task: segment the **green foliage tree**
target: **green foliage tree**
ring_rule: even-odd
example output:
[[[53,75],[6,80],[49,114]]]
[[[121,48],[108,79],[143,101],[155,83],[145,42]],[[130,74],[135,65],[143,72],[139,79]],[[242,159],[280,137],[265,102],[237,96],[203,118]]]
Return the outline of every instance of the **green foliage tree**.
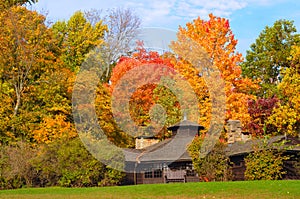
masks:
[[[22,141],[17,142],[17,144],[2,147],[0,151],[0,189],[6,189],[26,187],[62,186],[69,187],[103,186],[118,185],[124,176],[124,173],[107,167],[96,159],[87,151],[78,137],[73,139],[58,139],[48,144],[41,144],[36,148],[29,143]]]
[[[255,43],[250,46],[250,50],[247,51],[246,60],[242,64],[243,75],[247,77],[251,78],[255,80],[259,80],[261,88],[258,94],[261,97],[270,97],[276,93],[276,85],[282,80],[283,76],[280,70],[290,68],[291,62],[288,58],[290,55],[292,45],[299,45],[300,41],[300,35],[296,34],[297,30],[292,21],[286,20],[278,20],[271,27],[267,26],[260,34]]]
[[[57,44],[60,49],[61,56],[60,57],[64,63],[66,67],[67,67],[73,71],[78,71],[81,65],[85,59],[85,56],[94,48],[99,45],[102,45],[104,42],[103,38],[105,33],[107,30],[107,26],[103,24],[101,20],[97,22],[94,26],[87,20],[83,12],[77,10],[71,17],[68,21],[57,21],[51,28],[58,42]]]
[[[49,186],[50,185],[57,185],[69,187],[78,187],[95,186],[114,185],[119,184],[123,177],[124,177],[122,172],[113,170],[107,167],[96,159],[88,152],[79,138],[71,139],[70,140],[62,139],[47,145],[38,158],[37,162],[39,166],[37,170],[40,171],[41,178],[42,182]],[[111,175],[112,172],[116,175]]]

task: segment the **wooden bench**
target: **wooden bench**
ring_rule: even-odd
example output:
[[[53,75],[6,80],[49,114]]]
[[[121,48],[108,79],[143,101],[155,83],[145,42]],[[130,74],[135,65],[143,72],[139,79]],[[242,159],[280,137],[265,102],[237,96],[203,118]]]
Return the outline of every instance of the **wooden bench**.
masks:
[[[165,181],[166,183],[173,182],[186,182],[186,171],[184,170],[179,170],[171,171],[173,170],[169,170],[165,172]]]

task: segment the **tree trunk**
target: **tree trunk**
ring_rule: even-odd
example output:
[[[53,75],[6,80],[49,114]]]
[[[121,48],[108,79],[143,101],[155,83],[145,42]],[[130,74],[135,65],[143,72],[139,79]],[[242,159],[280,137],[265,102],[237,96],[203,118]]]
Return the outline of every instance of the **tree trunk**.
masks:
[[[17,96],[16,104],[14,109],[14,113],[13,116],[16,116],[18,112],[19,107],[21,102],[21,96],[20,92],[18,92],[17,88],[16,91],[16,98]]]

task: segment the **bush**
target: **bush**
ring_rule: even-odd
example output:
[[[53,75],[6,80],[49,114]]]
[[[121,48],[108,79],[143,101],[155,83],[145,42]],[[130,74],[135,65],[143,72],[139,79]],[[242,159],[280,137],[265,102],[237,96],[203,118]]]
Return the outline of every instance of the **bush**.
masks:
[[[117,184],[121,181],[123,176],[119,175],[117,171],[113,171],[115,175],[110,175],[111,169],[106,168],[106,166],[93,157],[86,149],[79,138],[76,138],[71,140],[66,141],[62,140],[51,143],[44,147],[43,151],[36,160],[35,165],[40,174],[41,184],[44,186],[55,186],[57,185],[67,187],[81,187],[94,186],[113,185]],[[102,183],[105,181],[111,183]]]
[[[106,173],[105,171],[104,180],[103,178],[99,185],[102,186],[109,186],[118,185],[120,184],[122,179],[123,179],[125,175],[124,173],[114,169],[108,168],[106,168]]]
[[[3,146],[0,150],[0,189],[7,189],[36,186],[35,187],[55,186],[74,187],[105,186],[118,185],[124,176],[123,172],[108,168],[93,157],[85,148],[79,138],[75,138],[70,140],[58,140],[48,144],[34,148],[30,143],[20,142],[13,146]]]
[[[274,148],[268,146],[266,141],[263,142],[261,146],[256,146],[254,152],[251,153],[245,158],[246,170],[244,174],[245,175],[245,179],[250,180],[277,180],[282,179],[282,175],[283,175],[287,172],[283,171],[283,166],[284,160],[288,160],[290,158],[287,156],[283,156],[283,151],[279,150],[275,150]]]
[[[35,158],[37,151],[28,143],[22,141],[18,141],[14,146],[3,146],[1,150],[0,161],[1,168],[0,173],[0,178],[1,188],[4,189],[25,187],[23,186],[31,187],[36,185],[37,172],[33,167],[31,161]]]
[[[193,142],[189,147],[189,151],[192,158],[193,164],[195,170],[198,174],[201,179],[207,181],[227,181],[231,179],[231,172],[229,166],[230,159],[227,157],[225,153],[225,149],[226,145],[223,143],[218,142],[214,147],[206,156],[201,158],[200,155],[200,151],[202,143],[202,139],[198,137]]]

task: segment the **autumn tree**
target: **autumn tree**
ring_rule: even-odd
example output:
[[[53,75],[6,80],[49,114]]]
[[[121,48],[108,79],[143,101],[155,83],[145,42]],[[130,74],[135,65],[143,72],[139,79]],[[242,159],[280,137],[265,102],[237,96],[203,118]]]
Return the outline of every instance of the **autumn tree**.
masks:
[[[86,19],[83,12],[77,11],[72,15],[68,21],[56,21],[51,28],[55,36],[58,41],[57,46],[61,49],[60,53],[61,55],[60,57],[63,61],[66,67],[70,68],[73,71],[78,71],[86,56],[88,52],[89,52],[97,46],[103,44],[104,42],[103,38],[105,33],[107,30],[107,26],[103,24],[102,20],[98,21],[94,26]]]
[[[67,68],[64,68],[62,63],[56,63],[55,67],[50,70],[48,70],[47,74],[43,74],[41,78],[38,86],[34,88],[31,100],[35,102],[34,110],[39,114],[40,120],[35,124],[35,128],[32,131],[32,136],[35,142],[40,143],[49,143],[54,141],[58,139],[70,139],[78,136],[73,123],[71,102],[72,96],[72,90],[74,82],[75,74]]]
[[[36,12],[27,10],[25,7],[16,6],[2,12],[0,18],[1,22],[0,41],[1,45],[0,49],[0,74],[1,80],[0,85],[1,93],[0,97],[3,104],[0,109],[0,113],[1,120],[0,124],[1,134],[1,142],[5,143],[17,139],[25,139],[29,141],[48,142],[59,137],[75,137],[76,133],[72,123],[71,110],[71,101],[72,85],[75,74],[68,69],[64,67],[58,56],[57,40],[53,37],[52,31],[45,25],[45,17]]]
[[[32,88],[39,84],[40,79],[43,73],[46,73],[49,67],[53,65],[54,57],[51,51],[52,48],[51,43],[52,39],[50,31],[47,28],[44,23],[45,17],[36,12],[30,11],[23,7],[11,7],[0,14],[1,27],[0,28],[0,44],[0,56],[1,88],[4,92],[1,96],[5,100],[2,102],[10,102],[4,106],[4,117],[9,118],[4,121],[10,120],[9,121],[2,130],[5,134],[25,134],[26,130],[25,129],[29,130],[27,124],[23,119],[27,118],[27,122],[33,113],[29,111],[34,103],[27,101],[30,97],[33,90]],[[13,137],[17,135],[10,135]]]
[[[39,1],[36,0],[4,0],[0,2],[0,11],[4,11],[2,10],[7,9],[14,6],[19,6],[23,5],[27,3],[31,5]]]
[[[182,35],[193,40],[207,52],[208,56],[211,60],[213,65],[219,69],[221,75],[225,82],[226,106],[226,119],[238,119],[242,121],[245,126],[250,119],[248,112],[247,101],[255,96],[248,94],[252,91],[258,88],[250,79],[241,77],[242,71],[239,65],[242,61],[242,55],[235,51],[237,42],[230,28],[228,19],[217,17],[211,14],[210,13],[208,21],[198,18],[186,24],[186,28],[180,26],[178,35]],[[192,85],[194,85],[195,91],[202,101],[203,106],[201,110],[206,110],[210,111],[211,103],[209,97],[209,91],[204,79],[201,79],[201,74],[195,70],[191,64],[187,62],[181,62],[174,67],[185,77],[193,76],[188,79],[193,79]],[[209,121],[210,115],[206,113],[205,118],[201,119],[208,125],[207,121]]]
[[[108,88],[100,84],[99,85],[96,90],[96,97],[95,101],[96,113],[98,117],[99,124],[101,128],[109,140],[117,146],[125,148],[133,147],[134,146],[134,142],[132,138],[128,135],[121,129],[119,127],[115,120],[112,112],[111,99],[111,94],[108,89]]]
[[[161,80],[161,77],[170,75],[171,72],[167,70],[164,73],[162,65],[169,68],[173,68],[173,66],[168,58],[163,58],[156,52],[147,52],[142,46],[138,46],[138,49],[136,53],[133,53],[132,57],[122,57],[117,64],[113,70],[108,87],[113,97],[117,97],[119,106],[122,110],[117,110],[117,114],[121,114],[119,118],[123,118],[123,120],[120,119],[119,122],[123,122],[123,126],[128,126],[128,119],[133,120],[137,126],[149,126],[151,122],[149,111],[156,102],[158,96],[155,97],[154,91],[157,87],[158,82]],[[129,103],[130,107],[129,111],[130,115],[127,114],[128,111],[122,109],[125,107],[120,104],[124,104]],[[131,98],[126,98],[127,94],[131,94],[132,89],[134,91],[130,97]],[[141,82],[149,82],[151,83],[146,83],[139,86],[136,85]],[[115,90],[119,90],[119,91],[117,96],[113,95]],[[116,86],[120,86],[121,83],[123,90],[119,88],[116,88]],[[151,72],[151,76],[144,74],[150,74]]]
[[[277,88],[279,92],[280,101],[278,104],[278,106],[270,117],[268,123],[277,126],[278,133],[285,134],[289,134],[295,136],[299,136],[300,124],[300,109],[299,105],[300,101],[300,69],[299,71],[300,65],[300,46],[292,46],[291,54],[289,58],[291,64],[289,68],[282,72],[284,76],[282,81],[278,84]]]
[[[111,93],[106,85],[102,84],[100,79],[103,73],[101,69],[101,63],[99,63],[99,58],[101,61],[101,53],[100,56],[96,48],[87,55],[87,58],[82,65],[79,73],[77,74],[73,89],[72,98],[73,118],[80,136],[83,135],[89,134],[97,140],[102,139],[104,135],[109,141],[117,146],[122,147],[132,146],[132,140],[129,139],[121,129],[119,129],[114,119],[112,111],[111,98]],[[96,120],[97,126],[95,128],[93,122],[92,121]],[[97,128],[97,127],[101,127],[102,131]]]
[[[225,82],[225,87],[227,110],[226,119],[240,119],[245,126],[250,120],[247,103],[249,99],[255,98],[248,93],[258,88],[252,81],[241,76],[241,69],[238,64],[242,61],[241,54],[235,52],[235,48],[237,41],[231,31],[229,25],[228,20],[220,18],[210,15],[210,20],[204,21],[199,18],[192,23],[188,23],[186,29],[180,27],[179,34],[191,38],[205,50],[215,66],[219,69],[221,75]],[[160,57],[151,51],[148,55],[145,50],[131,56],[133,58],[122,58],[113,71],[110,81],[111,82],[110,89],[114,89],[115,85],[130,71],[146,63],[158,63],[163,64],[171,68],[188,82],[197,97],[198,111],[200,114],[200,120],[196,121],[208,128],[210,124],[212,106],[211,105],[209,89],[202,74],[186,60],[170,55],[166,56],[164,55]],[[149,125],[150,122],[148,113],[152,105],[158,102],[164,106],[165,110],[176,110],[173,114],[173,118],[171,123],[179,119],[183,113],[184,109],[174,95],[175,93],[170,92],[162,86],[157,86],[152,84],[148,84],[136,90],[131,97],[130,105],[135,108],[131,110],[130,114],[135,122],[140,125]],[[143,80],[152,77],[139,77],[136,72],[137,77],[133,76],[126,78]],[[128,88],[129,91],[131,82],[126,80],[121,80],[127,82]],[[167,100],[173,101],[171,103],[163,103]],[[156,71],[153,72],[152,78],[154,78]],[[143,68],[145,75],[147,69]],[[168,63],[163,60],[168,60]]]
[[[43,61],[47,61],[42,56],[48,53],[45,44],[49,37],[47,28],[43,23],[45,19],[44,17],[34,12],[31,12],[21,7],[13,7],[13,8],[3,13],[1,17],[3,26],[1,31],[2,35],[1,43],[1,52],[2,56],[1,62],[3,70],[3,76],[15,90],[15,98],[14,115],[17,115],[19,107],[21,103],[21,98],[26,88],[32,81],[36,80],[42,70]]]
[[[249,133],[254,136],[273,135],[277,134],[277,128],[273,125],[268,122],[269,117],[272,115],[273,111],[278,105],[279,100],[276,96],[271,98],[259,98],[255,100],[249,100],[248,103],[249,109],[248,111],[250,115],[251,119],[247,126]]]
[[[247,50],[246,61],[242,63],[243,75],[250,78],[254,80],[259,80],[261,88],[258,93],[260,97],[272,97],[272,95],[276,94],[276,85],[282,80],[283,76],[282,71],[290,67],[292,61],[287,58],[290,56],[291,48],[294,45],[299,45],[300,39],[299,35],[292,21],[286,20],[278,20],[271,27],[267,26],[260,34],[255,43],[250,46],[250,50]]]

